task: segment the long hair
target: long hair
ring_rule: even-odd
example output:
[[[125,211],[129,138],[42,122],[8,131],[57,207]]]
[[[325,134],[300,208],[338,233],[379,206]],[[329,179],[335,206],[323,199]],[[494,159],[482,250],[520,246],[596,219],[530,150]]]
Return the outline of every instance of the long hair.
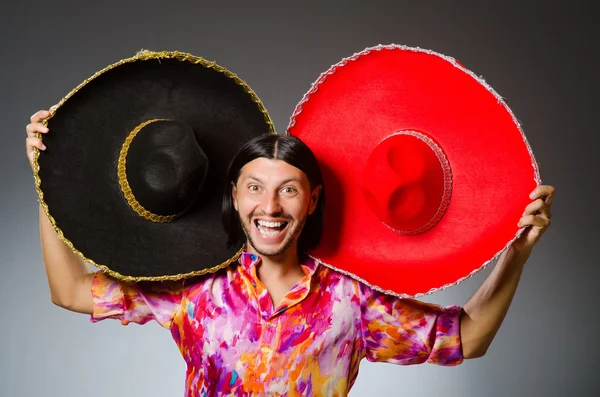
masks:
[[[315,210],[307,219],[298,241],[298,248],[300,255],[317,247],[322,235],[325,196],[322,176],[318,161],[308,146],[296,137],[286,135],[264,134],[253,139],[242,146],[231,161],[228,171],[228,182],[223,193],[222,214],[222,221],[228,236],[227,246],[231,247],[245,240],[245,235],[241,226],[239,216],[233,205],[233,200],[231,192],[231,184],[236,184],[244,165],[258,158],[264,158],[274,160],[281,160],[301,170],[309,180],[311,191],[321,184],[322,188],[318,202]]]

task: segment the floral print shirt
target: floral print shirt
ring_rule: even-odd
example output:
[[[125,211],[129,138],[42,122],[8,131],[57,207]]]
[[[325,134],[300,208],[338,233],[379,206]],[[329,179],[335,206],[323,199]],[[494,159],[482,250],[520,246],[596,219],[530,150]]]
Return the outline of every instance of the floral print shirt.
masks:
[[[94,277],[92,292],[94,303],[93,322],[108,318],[118,319],[125,325],[131,322],[143,324],[153,319],[170,331],[187,365],[185,392],[187,397],[244,396],[346,396],[354,383],[362,359],[406,365],[426,362],[444,365],[457,365],[463,361],[459,331],[461,310],[457,305],[444,308],[410,299],[402,299],[381,293],[310,258],[301,265],[305,275],[275,307],[269,294],[255,274],[261,258],[253,254],[243,253],[238,263],[215,273],[188,281],[148,283],[124,283],[99,272]]]

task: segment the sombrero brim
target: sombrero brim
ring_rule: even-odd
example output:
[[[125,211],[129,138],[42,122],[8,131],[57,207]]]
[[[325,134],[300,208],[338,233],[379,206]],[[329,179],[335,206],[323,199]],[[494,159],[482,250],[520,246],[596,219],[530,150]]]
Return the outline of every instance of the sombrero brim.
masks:
[[[541,182],[537,164],[520,125],[502,98],[485,82],[452,58],[430,51],[402,46],[389,45],[369,48],[341,61],[322,74],[298,105],[290,121],[288,133],[302,139],[314,152],[322,166],[327,196],[323,239],[313,255],[324,263],[358,278],[378,289],[399,296],[413,297],[433,292],[458,283],[483,268],[522,232],[517,224],[529,200],[528,194]],[[453,185],[450,203],[444,216],[432,229],[417,235],[402,235],[384,225],[368,206],[361,191],[361,172],[370,153],[384,138],[403,130],[422,131],[435,139],[446,155],[451,167]]]
[[[221,224],[221,207],[227,167],[238,148],[249,139],[265,133],[274,133],[273,124],[260,100],[244,81],[221,66],[186,53],[147,51],[107,67],[85,81],[62,100],[46,121],[51,133],[43,137],[48,149],[35,158],[34,171],[40,200],[61,239],[85,260],[119,278],[131,281],[180,279],[214,271],[230,264],[241,247],[226,248],[227,238]],[[179,120],[192,127],[197,140],[208,158],[209,165],[207,178],[195,203],[184,215],[170,223],[154,223],[139,216],[127,203],[119,186],[117,166],[120,151],[126,138],[135,127],[146,120],[160,118]]]

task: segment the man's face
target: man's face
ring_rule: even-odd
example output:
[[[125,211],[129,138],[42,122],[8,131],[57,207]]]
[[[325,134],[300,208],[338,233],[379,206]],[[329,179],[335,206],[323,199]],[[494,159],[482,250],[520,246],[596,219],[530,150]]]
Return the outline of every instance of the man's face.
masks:
[[[249,243],[256,252],[264,256],[276,256],[282,254],[289,248],[295,249],[307,216],[313,213],[316,207],[320,191],[320,187],[312,191],[307,176],[299,169],[281,160],[272,160],[265,158],[258,158],[246,164],[242,169],[236,184],[232,186],[232,195],[234,206],[240,217],[240,221]]]

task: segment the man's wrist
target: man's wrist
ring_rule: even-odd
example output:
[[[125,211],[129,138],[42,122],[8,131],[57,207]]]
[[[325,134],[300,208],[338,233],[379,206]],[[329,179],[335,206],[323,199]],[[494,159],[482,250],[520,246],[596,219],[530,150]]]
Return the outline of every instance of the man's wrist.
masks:
[[[508,248],[505,254],[504,258],[507,263],[518,266],[523,266],[531,254],[533,249],[533,246],[523,247],[518,247],[513,242]]]

